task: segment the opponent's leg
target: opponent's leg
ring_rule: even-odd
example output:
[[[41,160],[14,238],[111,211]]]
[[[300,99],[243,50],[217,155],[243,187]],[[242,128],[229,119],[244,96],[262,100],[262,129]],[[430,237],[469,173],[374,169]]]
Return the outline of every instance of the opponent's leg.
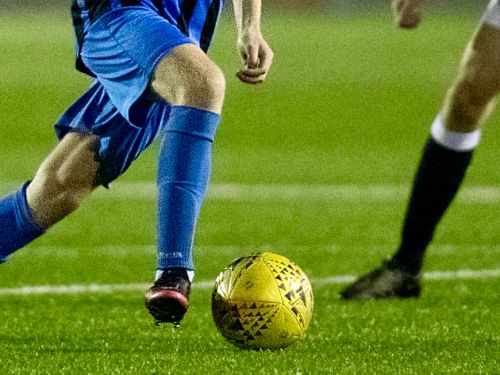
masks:
[[[342,298],[351,299],[399,297],[411,297],[420,295],[420,275],[425,251],[433,236],[436,227],[455,196],[471,160],[473,151],[479,142],[480,134],[478,127],[481,117],[485,116],[493,106],[492,101],[500,86],[500,29],[484,23],[480,28],[467,48],[464,56],[460,75],[449,91],[441,113],[432,126],[431,137],[426,144],[415,179],[404,223],[400,247],[391,260],[384,262],[381,267],[362,277],[341,292]]]
[[[71,133],[62,139],[53,151],[42,164],[31,182],[26,184],[17,192],[0,200],[0,262],[4,260],[18,249],[29,243],[41,235],[51,226],[62,219],[77,208],[81,200],[96,187],[96,178],[98,166],[94,152],[97,142],[96,136]]]
[[[438,116],[431,129],[431,137],[426,145],[414,183],[409,205],[405,219],[400,247],[394,258],[400,266],[415,274],[420,271],[425,250],[430,242],[437,225],[456,194],[471,160],[473,152],[480,140],[480,131],[479,126],[481,118],[488,114],[493,106],[493,99],[500,86],[500,29],[485,24],[479,30],[467,48],[464,57],[460,75],[449,91],[440,116]]]
[[[158,186],[158,225],[157,229],[158,243],[158,270],[156,283],[146,294],[146,306],[158,322],[172,322],[177,323],[181,320],[188,308],[189,289],[193,268],[192,251],[194,232],[201,205],[209,182],[211,163],[211,146],[219,121],[224,97],[225,81],[222,72],[199,48],[193,45],[181,45],[164,57],[157,67],[151,85],[155,93],[173,106],[161,140],[157,182]]]

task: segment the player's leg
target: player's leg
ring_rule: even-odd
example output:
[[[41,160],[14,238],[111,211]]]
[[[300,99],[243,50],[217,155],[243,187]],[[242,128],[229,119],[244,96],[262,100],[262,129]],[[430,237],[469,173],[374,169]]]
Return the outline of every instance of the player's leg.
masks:
[[[64,137],[42,164],[31,182],[26,184],[17,192],[0,200],[0,261],[3,261],[14,252],[43,234],[50,227],[76,209],[81,201],[96,185],[96,175],[98,167],[94,152],[95,146],[95,136],[71,133]]]
[[[462,182],[472,157],[473,151],[479,143],[480,136],[479,123],[492,107],[493,99],[500,87],[500,28],[483,23],[468,46],[464,55],[459,76],[449,91],[440,114],[432,125],[431,136],[425,146],[415,179],[403,227],[401,243],[396,254],[379,268],[363,276],[342,291],[341,295],[347,299],[354,299],[419,296],[420,291],[420,273],[426,248],[429,244],[436,228],[444,213],[452,201]]]
[[[158,240],[158,268],[156,284],[146,293],[146,305],[157,321],[180,321],[188,307],[189,284],[185,278],[194,270],[192,251],[195,228],[200,209],[209,181],[211,165],[211,146],[219,121],[224,97],[225,81],[221,71],[197,46],[186,44],[176,48],[162,59],[155,70],[151,85],[155,93],[172,106],[169,118],[162,134],[157,178],[158,192],[157,236]]]
[[[467,48],[465,52],[460,74],[448,93],[441,112],[432,125],[430,138],[425,146],[419,168],[416,175],[403,229],[401,245],[394,258],[396,262],[412,273],[418,273],[422,266],[425,250],[432,239],[435,230],[444,213],[454,198],[464,178],[475,148],[479,145],[481,132],[479,128],[480,122],[492,110],[494,97],[500,87],[500,30],[485,23],[479,30]]]
[[[27,201],[33,213],[34,220],[46,229],[50,227],[77,209],[84,197],[97,187],[97,173],[99,165],[97,160],[98,140],[96,136],[91,134],[69,133],[63,138],[55,149],[41,165],[32,181],[27,188]]]
[[[105,134],[109,142],[101,142],[101,163],[108,182],[122,173],[159,132],[161,140],[158,173],[158,270],[155,285],[146,293],[146,304],[157,321],[179,322],[187,309],[190,282],[188,272],[193,270],[192,249],[194,230],[209,179],[210,171],[211,146],[220,117],[224,93],[224,77],[220,70],[196,44],[196,35],[187,36],[175,25],[149,7],[129,7],[108,13],[94,22],[85,37],[82,50],[82,61],[96,76],[106,95],[128,124],[109,124],[98,130],[101,137]],[[84,119],[88,116],[78,114],[72,118]],[[96,105],[102,101],[97,97]]]
[[[154,72],[151,83],[151,87],[154,93],[173,106],[185,106],[214,113],[220,116],[224,99],[225,87],[225,79],[222,71],[199,47],[192,44],[183,44],[175,48],[159,62]]]

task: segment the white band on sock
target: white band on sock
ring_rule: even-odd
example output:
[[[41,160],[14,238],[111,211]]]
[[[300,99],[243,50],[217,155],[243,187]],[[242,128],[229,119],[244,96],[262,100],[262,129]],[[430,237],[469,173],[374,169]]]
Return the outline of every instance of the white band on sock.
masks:
[[[478,129],[472,132],[465,133],[448,130],[441,119],[441,115],[438,115],[432,125],[431,130],[432,138],[439,144],[444,147],[454,151],[470,151],[476,148],[480,142],[481,134],[481,130]]]

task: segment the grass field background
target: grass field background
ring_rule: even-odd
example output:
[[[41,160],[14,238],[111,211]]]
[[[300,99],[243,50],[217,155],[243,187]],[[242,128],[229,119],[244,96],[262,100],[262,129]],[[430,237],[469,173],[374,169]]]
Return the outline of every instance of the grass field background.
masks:
[[[430,12],[419,30],[408,32],[394,29],[387,14],[349,16],[267,16],[264,30],[277,55],[267,83],[253,88],[239,83],[233,76],[239,65],[232,22],[222,21],[211,55],[226,73],[228,87],[223,119],[214,148],[213,189],[202,210],[196,241],[197,283],[192,294],[190,311],[179,330],[154,326],[143,306],[142,290],[151,280],[155,262],[154,235],[155,198],[143,192],[153,188],[157,150],[154,144],[109,191],[98,191],[80,210],[0,267],[0,374],[200,374],[335,374],[500,373],[499,277],[464,279],[449,277],[424,280],[424,291],[420,300],[359,303],[345,303],[336,297],[342,285],[331,281],[330,276],[359,274],[374,266],[396,246],[410,182],[431,123],[454,76],[464,46],[473,31],[480,14],[445,15]],[[88,79],[74,71],[72,31],[67,17],[55,14],[0,14],[0,191],[5,194],[32,176],[37,167],[56,142],[51,126],[58,116],[89,84]],[[236,257],[265,248],[277,251],[295,260],[313,279],[316,307],[308,338],[281,352],[245,352],[232,347],[221,339],[210,317],[210,285],[220,270]],[[459,197],[440,227],[427,258],[425,272],[500,269],[499,181],[500,119],[498,113],[489,119],[464,188],[490,192],[490,199]],[[24,294],[11,288],[42,286],[92,285],[130,285],[130,289],[112,293],[99,292]],[[241,193],[235,198],[216,192],[227,185]],[[375,188],[385,190],[384,194],[355,194]],[[292,188],[295,194],[278,194]]]

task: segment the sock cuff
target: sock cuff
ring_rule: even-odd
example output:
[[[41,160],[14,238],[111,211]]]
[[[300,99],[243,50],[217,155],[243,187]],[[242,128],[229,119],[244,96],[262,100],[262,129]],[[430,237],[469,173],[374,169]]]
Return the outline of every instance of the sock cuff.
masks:
[[[41,235],[45,232],[45,229],[34,220],[31,210],[28,204],[26,192],[27,188],[31,181],[27,181],[15,195],[17,203],[16,217],[19,222],[23,222],[28,230]]]
[[[211,111],[185,106],[175,106],[171,108],[170,116],[170,120],[167,128],[166,129],[167,132],[176,132],[190,135],[205,139],[213,143],[217,127],[220,121],[221,115]]]
[[[431,128],[431,134],[434,141],[440,145],[448,149],[459,152],[471,151],[479,145],[481,136],[481,131],[480,129],[470,132],[465,133],[452,131],[446,128],[439,114],[434,121]]]

